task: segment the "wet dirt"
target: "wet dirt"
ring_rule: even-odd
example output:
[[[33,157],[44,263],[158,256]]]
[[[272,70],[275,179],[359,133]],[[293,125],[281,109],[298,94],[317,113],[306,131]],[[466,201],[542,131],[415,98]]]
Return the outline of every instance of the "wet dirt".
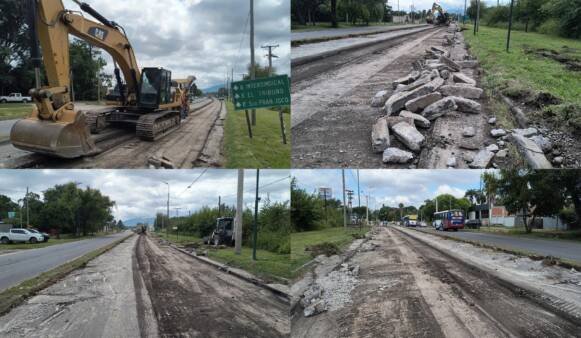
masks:
[[[568,70],[575,71],[581,71],[581,60],[571,56],[559,52],[555,50],[551,50],[542,48],[535,48],[525,47],[523,51],[527,54],[532,54],[537,56],[551,59],[555,61],[563,64]]]
[[[160,336],[165,337],[285,337],[290,335],[290,325],[288,317],[289,306],[287,301],[260,287],[218,270],[182,253],[155,239],[140,235],[136,250],[139,270],[151,299],[154,313],[158,323]]]
[[[306,319],[299,310],[292,316],[293,337],[511,337],[576,337],[581,327],[579,323],[551,311],[528,297],[518,288],[503,282],[489,274],[432,248],[417,240],[391,228],[381,228],[370,242],[379,245],[375,250],[357,253],[348,263],[360,265],[359,283],[351,293],[352,305],[339,310],[326,312]]]

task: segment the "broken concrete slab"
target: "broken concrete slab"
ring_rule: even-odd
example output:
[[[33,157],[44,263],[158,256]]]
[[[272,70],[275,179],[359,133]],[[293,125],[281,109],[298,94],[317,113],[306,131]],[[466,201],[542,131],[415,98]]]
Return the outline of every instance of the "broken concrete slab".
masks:
[[[506,158],[508,155],[508,151],[505,149],[498,151],[495,156],[497,158]]]
[[[500,150],[498,146],[499,145],[493,144],[492,144],[488,146],[487,145],[486,150],[487,150],[491,152],[496,153]]]
[[[446,80],[450,77],[450,72],[448,70],[444,69],[445,70],[440,71],[440,77],[441,77]]]
[[[478,61],[474,60],[465,60],[461,61],[457,61],[456,63],[462,68],[476,68],[478,65]]]
[[[460,72],[456,72],[452,73],[452,75],[453,80],[457,83],[463,83],[468,84],[474,86],[476,85],[476,81],[468,76]]]
[[[425,137],[416,129],[414,125],[404,122],[396,124],[391,128],[396,138],[400,141],[407,147],[411,150],[415,152],[420,152],[421,148],[425,141]]]
[[[498,138],[499,137],[506,136],[507,134],[507,132],[503,129],[492,129],[490,133],[492,137]]]
[[[393,115],[397,113],[403,109],[407,101],[411,100],[416,98],[436,91],[439,87],[443,85],[444,80],[440,78],[437,78],[409,92],[400,92],[393,95],[388,99],[384,106],[384,109],[387,115]]]
[[[465,137],[472,137],[476,135],[476,131],[475,128],[470,126],[471,127],[465,127],[463,130],[462,135]]]
[[[477,169],[483,169],[487,168],[490,164],[491,161],[495,154],[491,152],[486,149],[481,149],[474,157],[473,161],[469,164],[470,168]]]
[[[443,55],[447,55],[448,53],[449,52],[445,49],[440,47],[435,46],[431,46],[430,49],[435,52]]]
[[[489,117],[488,123],[492,125],[495,125],[497,120],[496,117],[491,117],[490,119]]]
[[[455,156],[451,156],[450,159],[449,157],[446,163],[446,166],[449,167],[453,168],[457,166],[457,161]]]
[[[395,93],[404,92],[408,92],[413,90],[428,83],[432,80],[430,76],[430,75],[429,71],[426,75],[422,74],[421,78],[420,78],[408,85],[399,85],[394,92],[395,95]]]
[[[314,316],[323,312],[327,311],[327,306],[324,300],[318,300],[318,301],[311,305],[310,305],[304,309],[303,313],[305,317],[309,317]]]
[[[423,109],[433,103],[441,99],[442,95],[438,92],[434,92],[426,95],[421,96],[411,100],[405,103],[405,108],[411,112],[415,113]]]
[[[393,89],[395,89],[399,86],[397,85],[407,85],[415,81],[415,80],[412,76],[408,74],[407,76],[397,79],[396,80],[392,82]]]
[[[399,148],[392,147],[386,149],[383,154],[383,159],[382,159],[384,163],[403,164],[410,162],[415,156],[410,152],[399,149]]]
[[[456,72],[460,71],[461,68],[458,63],[443,55],[442,55],[439,57],[439,61],[443,64],[450,68],[454,71]]]
[[[482,107],[479,103],[472,100],[460,97],[454,96],[450,96],[447,98],[451,98],[454,101],[458,108],[458,110],[464,113],[470,113],[477,114],[481,112],[482,111]]]
[[[516,133],[525,137],[530,137],[538,134],[538,130],[535,128],[527,128],[525,129],[513,129],[513,133]]]
[[[440,87],[439,90],[443,95],[448,96],[453,96],[462,97],[468,99],[479,99],[483,93],[483,89],[472,86],[459,84],[449,85],[447,84]]]
[[[454,100],[449,97],[447,97],[433,103],[427,107],[422,111],[422,115],[428,120],[432,121],[448,113],[457,109],[458,108]]]
[[[400,112],[399,116],[413,119],[415,125],[422,128],[430,128],[431,124],[429,120],[418,114],[413,113],[405,110]]]
[[[372,128],[372,133],[371,138],[373,152],[380,153],[390,146],[390,135],[386,117],[378,119]]]
[[[480,149],[481,143],[481,141],[478,141],[477,138],[464,138],[460,140],[459,145],[460,148],[470,150],[476,150]]]
[[[546,153],[552,150],[553,146],[550,140],[547,138],[541,135],[536,135],[532,137],[529,138],[534,142]]]
[[[517,147],[517,149],[522,156],[526,159],[530,167],[534,169],[551,169],[552,167],[551,163],[547,159],[544,154],[543,150],[532,140],[527,138],[522,135],[516,133],[512,133],[511,138],[513,142]]]
[[[383,90],[376,93],[376,94],[373,98],[371,104],[372,107],[381,107],[384,105],[388,98],[389,97],[388,92],[387,90]]]
[[[411,125],[414,125],[415,122],[414,122],[413,118],[409,117],[401,116],[387,116],[385,117],[384,117],[387,122],[388,127],[391,128],[396,124],[403,122],[407,123]]]
[[[430,75],[431,79],[434,79],[440,77],[440,74],[438,70],[437,69],[433,69]]]

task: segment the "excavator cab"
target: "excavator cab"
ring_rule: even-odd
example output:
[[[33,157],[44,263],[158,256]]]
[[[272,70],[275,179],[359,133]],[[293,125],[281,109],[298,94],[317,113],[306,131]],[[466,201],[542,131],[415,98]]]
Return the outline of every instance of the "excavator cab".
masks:
[[[142,73],[141,82],[139,88],[138,103],[138,107],[145,109],[149,109],[153,110],[158,109],[160,105],[168,104],[172,102],[171,89],[171,72],[162,68],[143,68]]]

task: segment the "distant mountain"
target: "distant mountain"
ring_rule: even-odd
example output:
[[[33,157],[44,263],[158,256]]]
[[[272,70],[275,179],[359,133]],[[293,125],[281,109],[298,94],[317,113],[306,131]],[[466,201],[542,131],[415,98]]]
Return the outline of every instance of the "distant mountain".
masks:
[[[137,217],[139,218],[134,218],[126,220],[123,220],[124,227],[125,226],[130,227],[134,227],[138,224],[146,224],[153,225],[155,218],[151,217]]]
[[[203,88],[202,90],[204,94],[211,93],[217,93],[219,89],[224,87],[224,84],[218,84],[207,88]]]

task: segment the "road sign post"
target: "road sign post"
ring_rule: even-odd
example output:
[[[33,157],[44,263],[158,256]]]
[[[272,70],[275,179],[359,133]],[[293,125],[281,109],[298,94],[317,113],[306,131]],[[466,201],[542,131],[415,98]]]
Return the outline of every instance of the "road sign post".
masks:
[[[232,83],[232,88],[234,106],[236,111],[244,110],[248,115],[247,111],[252,109],[290,106],[291,102],[289,79],[287,75],[280,75],[271,77],[252,80],[240,81]],[[284,144],[286,144],[286,134],[283,116],[279,111],[279,116],[281,128],[281,132]],[[252,132],[250,124],[248,127],[249,137],[252,138]]]

